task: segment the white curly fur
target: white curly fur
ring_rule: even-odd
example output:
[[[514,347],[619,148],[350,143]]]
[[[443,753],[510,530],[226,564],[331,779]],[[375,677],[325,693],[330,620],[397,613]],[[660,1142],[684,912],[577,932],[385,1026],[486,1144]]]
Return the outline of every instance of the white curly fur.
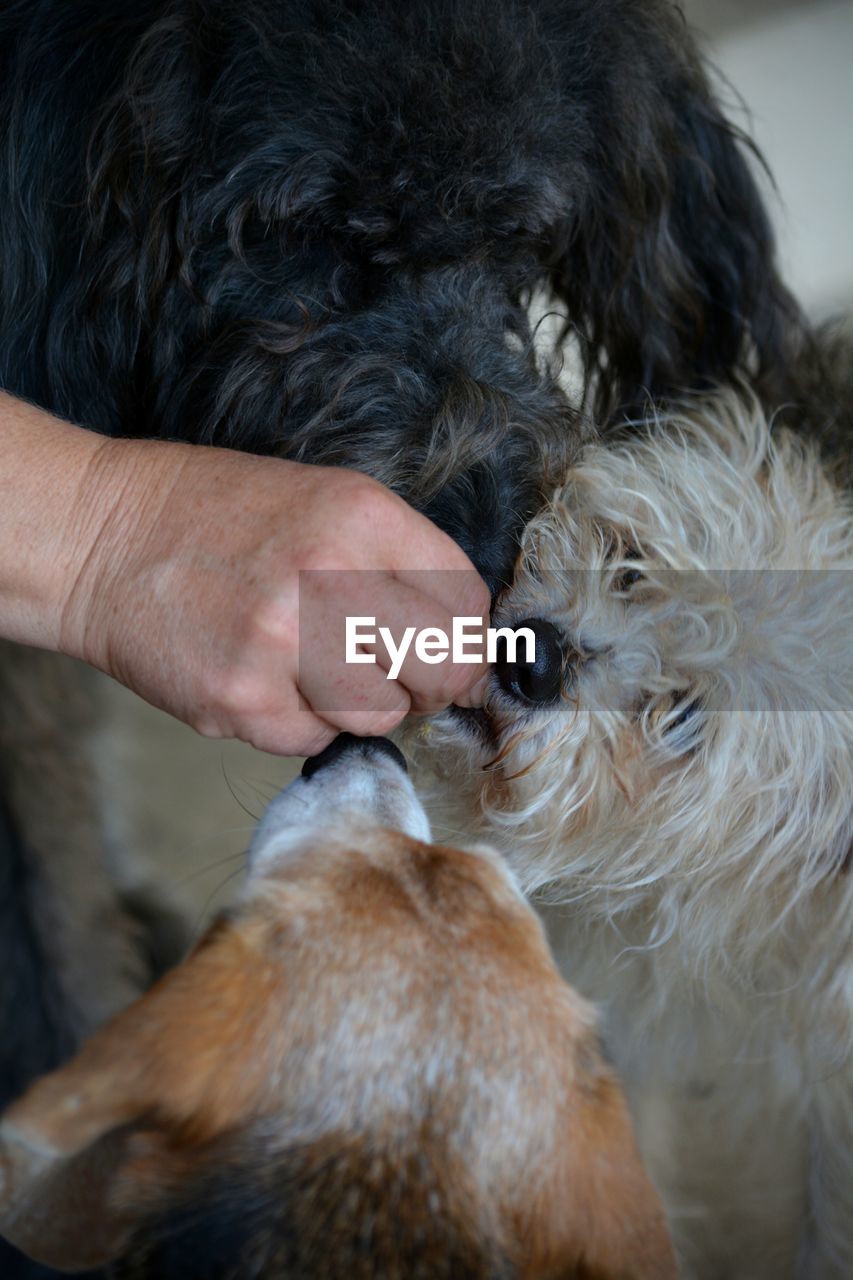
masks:
[[[640,428],[618,445],[589,445],[550,505],[528,527],[515,583],[498,605],[498,623],[544,617],[560,628],[569,648],[561,703],[546,710],[521,706],[494,682],[485,705],[494,740],[489,743],[450,712],[432,721],[408,743],[422,782],[430,780],[436,822],[504,846],[526,891],[548,901],[548,924],[570,980],[603,1005],[615,1058],[632,1093],[648,1160],[668,1200],[687,1275],[726,1280],[853,1277],[853,869],[849,865],[853,830],[853,511],[810,447],[787,432],[773,432],[755,401],[732,391]]]

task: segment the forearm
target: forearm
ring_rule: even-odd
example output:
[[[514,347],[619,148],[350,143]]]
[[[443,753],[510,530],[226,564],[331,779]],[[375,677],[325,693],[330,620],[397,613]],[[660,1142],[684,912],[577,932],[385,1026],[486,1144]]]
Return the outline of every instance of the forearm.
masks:
[[[0,392],[0,627],[0,636],[49,649],[59,648],[63,609],[104,518],[102,488],[91,483],[102,450],[108,443],[103,437],[62,421],[37,408]]]
[[[110,577],[114,564],[120,567],[128,547],[145,541],[146,531],[156,528],[160,512],[182,463],[195,452],[193,446],[152,441],[113,440],[63,421],[37,408],[0,392],[0,617],[0,637],[65,652],[109,670]]]

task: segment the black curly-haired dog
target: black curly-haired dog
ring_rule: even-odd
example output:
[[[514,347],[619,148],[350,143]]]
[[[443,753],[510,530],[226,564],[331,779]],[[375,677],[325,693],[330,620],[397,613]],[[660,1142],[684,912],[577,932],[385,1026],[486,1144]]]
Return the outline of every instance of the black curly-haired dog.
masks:
[[[7,0],[0,15],[0,273],[0,385],[79,423],[113,434],[173,437],[358,467],[393,485],[457,537],[494,585],[510,572],[517,529],[537,501],[543,448],[573,438],[578,426],[554,379],[534,365],[525,300],[544,284],[564,306],[579,343],[598,421],[674,390],[719,381],[748,366],[777,401],[790,397],[788,345],[796,315],[775,271],[770,227],[737,134],[721,115],[678,9],[664,0],[417,0],[138,0]]]
[[[557,299],[575,336],[587,386],[585,405],[603,425],[654,398],[747,375],[771,403],[798,400],[805,384],[796,358],[811,342],[775,270],[771,231],[740,136],[722,115],[679,11],[664,0],[135,0],[4,0],[0,22],[0,387],[106,434],[184,439],[361,468],[395,488],[457,538],[495,589],[510,577],[519,530],[581,432],[581,417],[533,349],[527,301],[540,287]],[[0,1009],[0,1041],[19,1044],[28,1077],[56,1064],[81,1031],[53,1026],[72,1016],[56,1006],[30,1017],[6,986]],[[18,815],[2,808],[0,862],[22,905],[12,918],[28,920],[36,890],[23,869],[34,850]],[[18,966],[46,963],[13,932],[3,940]]]

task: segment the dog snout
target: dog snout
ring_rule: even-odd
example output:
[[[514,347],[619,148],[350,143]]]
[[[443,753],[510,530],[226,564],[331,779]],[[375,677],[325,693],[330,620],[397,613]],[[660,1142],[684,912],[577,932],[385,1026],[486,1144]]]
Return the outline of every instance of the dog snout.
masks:
[[[502,636],[499,640],[495,672],[500,685],[506,694],[526,704],[543,706],[557,702],[561,696],[565,661],[565,642],[559,630],[545,619],[533,618],[516,623],[514,629],[529,628],[535,636],[535,648],[533,662],[528,661],[525,644],[517,644],[514,660],[510,660],[507,642]]]
[[[250,872],[260,872],[287,857],[290,852],[304,848],[306,843],[327,840],[332,833],[347,833],[356,827],[373,826],[394,829],[420,841],[431,840],[429,821],[411,783],[403,754],[388,739],[376,737],[361,738],[342,732],[320,754],[305,761],[300,776],[272,800],[257,829],[249,851]]]
[[[402,752],[388,739],[381,737],[358,737],[350,733],[342,732],[320,753],[305,760],[301,772],[303,778],[310,779],[322,770],[349,756],[361,756],[366,759],[377,756],[386,756],[405,773],[409,772]]]

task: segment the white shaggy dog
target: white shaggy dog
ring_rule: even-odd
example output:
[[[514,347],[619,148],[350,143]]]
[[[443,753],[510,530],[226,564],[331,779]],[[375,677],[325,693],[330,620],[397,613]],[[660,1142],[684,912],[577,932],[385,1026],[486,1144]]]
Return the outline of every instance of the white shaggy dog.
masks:
[[[853,896],[853,774],[853,512],[815,453],[791,434],[772,433],[758,405],[732,392],[667,421],[653,421],[618,445],[588,447],[547,510],[529,524],[515,584],[499,603],[497,622],[514,627],[531,618],[545,649],[536,666],[498,664],[483,713],[448,712],[425,726],[410,745],[424,779],[433,775],[444,825],[503,845],[525,889],[545,899],[549,928],[568,977],[603,1008],[612,1052],[633,1100],[647,1161],[666,1199],[687,1276],[728,1280],[849,1280],[853,1275]]]

